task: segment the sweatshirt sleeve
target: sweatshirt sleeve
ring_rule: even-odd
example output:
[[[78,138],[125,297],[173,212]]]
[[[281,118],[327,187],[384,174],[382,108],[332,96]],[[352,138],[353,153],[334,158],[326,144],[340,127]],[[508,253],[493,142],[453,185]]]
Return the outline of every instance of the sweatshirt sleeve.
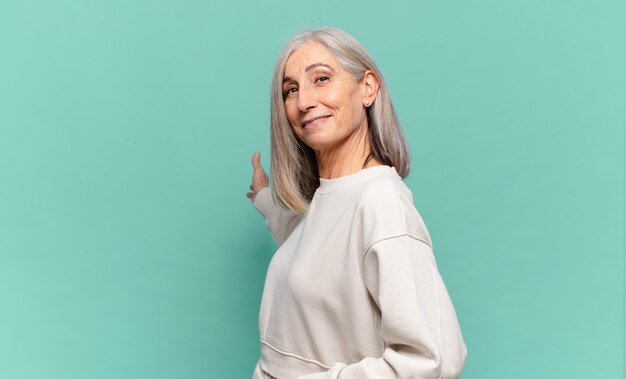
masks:
[[[467,352],[454,309],[446,288],[438,271],[431,247],[427,243],[407,235],[382,240],[376,243],[366,252],[364,267],[365,280],[367,287],[381,314],[380,331],[384,344],[384,350],[381,357],[367,357],[354,364],[335,363],[329,371],[301,376],[300,379],[364,379],[387,378],[438,379],[450,379],[459,377],[463,367]]]
[[[269,187],[265,187],[258,192],[253,203],[254,208],[258,210],[264,218],[274,240],[279,247],[287,239],[302,217],[302,215],[277,205],[274,201]]]

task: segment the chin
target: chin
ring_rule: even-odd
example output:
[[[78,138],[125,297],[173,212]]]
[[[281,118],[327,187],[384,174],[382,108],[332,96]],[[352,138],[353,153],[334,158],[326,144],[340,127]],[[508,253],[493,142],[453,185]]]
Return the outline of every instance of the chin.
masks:
[[[310,138],[301,138],[301,140],[304,144],[317,151],[321,150],[328,146],[332,145],[332,141],[330,141],[326,138],[318,138],[312,137],[314,138],[308,137]]]

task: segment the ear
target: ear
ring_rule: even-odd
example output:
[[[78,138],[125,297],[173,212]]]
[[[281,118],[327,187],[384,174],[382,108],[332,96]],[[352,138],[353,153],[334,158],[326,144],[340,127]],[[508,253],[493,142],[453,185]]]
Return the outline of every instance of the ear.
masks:
[[[362,82],[364,89],[363,106],[367,107],[371,106],[374,102],[376,98],[380,84],[379,80],[375,73],[369,70],[367,70],[364,75]]]

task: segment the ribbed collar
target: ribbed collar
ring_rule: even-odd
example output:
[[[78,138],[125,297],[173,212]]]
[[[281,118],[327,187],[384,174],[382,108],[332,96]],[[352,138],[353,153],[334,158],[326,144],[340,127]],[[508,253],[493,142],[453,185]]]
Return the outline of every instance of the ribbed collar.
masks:
[[[320,185],[316,192],[320,194],[325,194],[355,182],[361,181],[365,179],[381,175],[387,175],[401,180],[395,168],[389,166],[381,165],[379,166],[375,166],[363,169],[354,173],[333,179],[326,179],[320,178]]]

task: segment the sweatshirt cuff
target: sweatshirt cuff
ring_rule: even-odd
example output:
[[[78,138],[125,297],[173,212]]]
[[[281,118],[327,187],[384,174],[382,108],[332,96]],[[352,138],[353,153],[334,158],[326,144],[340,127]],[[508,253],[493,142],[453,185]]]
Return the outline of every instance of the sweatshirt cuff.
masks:
[[[264,187],[257,193],[254,199],[253,203],[253,207],[256,209],[266,218],[268,217],[270,212],[274,205],[273,197],[272,196],[271,191],[268,187]]]

